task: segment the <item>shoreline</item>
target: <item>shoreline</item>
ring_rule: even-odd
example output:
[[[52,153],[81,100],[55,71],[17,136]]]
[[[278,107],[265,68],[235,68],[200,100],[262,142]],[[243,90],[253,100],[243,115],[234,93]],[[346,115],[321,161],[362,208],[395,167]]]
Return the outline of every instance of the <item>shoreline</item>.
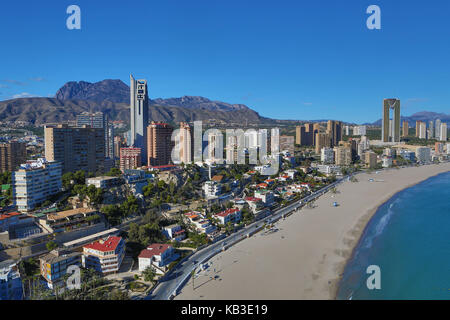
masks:
[[[349,244],[352,249],[350,256],[348,257],[339,265],[338,270],[339,278],[335,286],[333,286],[330,290],[333,297],[333,300],[337,300],[337,294],[339,289],[339,285],[343,277],[343,274],[347,265],[354,255],[355,251],[358,247],[366,230],[376,213],[378,212],[379,208],[385,204],[398,194],[423,182],[427,180],[442,174],[449,172],[448,170],[443,172],[437,173],[421,180],[406,186],[402,189],[394,192],[390,195],[384,200],[379,203],[376,207],[366,211],[368,217],[366,220],[366,215],[360,219],[352,232],[359,234],[358,239],[354,245]],[[360,229],[359,223],[365,225]]]
[[[309,209],[305,208],[276,223],[277,232],[266,234],[260,232],[211,259],[211,267],[195,280],[195,290],[190,279],[175,299],[234,299],[241,300],[250,299],[254,300],[273,299],[335,299],[343,273],[348,262],[352,257],[369,223],[379,208],[398,193],[439,174],[450,171],[450,163],[443,164],[385,170],[369,173],[362,173],[357,175],[358,182],[345,181],[337,187],[338,194],[326,193],[317,199],[315,208]],[[330,206],[333,201],[338,201],[339,207]],[[376,181],[369,182],[369,177]],[[220,277],[216,279],[211,276]]]

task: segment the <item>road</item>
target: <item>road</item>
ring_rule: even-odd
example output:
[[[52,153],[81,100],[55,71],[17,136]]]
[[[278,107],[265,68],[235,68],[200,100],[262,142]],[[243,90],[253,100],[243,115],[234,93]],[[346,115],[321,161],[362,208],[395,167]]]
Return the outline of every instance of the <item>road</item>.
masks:
[[[256,228],[261,227],[264,223],[269,224],[276,221],[285,215],[297,209],[325,193],[349,177],[344,177],[306,197],[276,211],[271,215],[261,220],[252,223],[227,237],[196,252],[175,266],[172,270],[167,273],[150,295],[145,298],[147,300],[167,300],[172,299],[187,281],[194,269],[208,260],[213,256],[221,252],[221,251],[240,239],[246,238],[248,234],[254,232]]]

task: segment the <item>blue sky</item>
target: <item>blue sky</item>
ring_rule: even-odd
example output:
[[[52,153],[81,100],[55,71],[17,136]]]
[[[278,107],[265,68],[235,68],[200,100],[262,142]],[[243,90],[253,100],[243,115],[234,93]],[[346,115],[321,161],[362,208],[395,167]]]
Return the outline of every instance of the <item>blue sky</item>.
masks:
[[[398,97],[402,102],[402,116],[419,111],[450,112],[450,25],[448,21],[450,2],[446,0],[414,1],[308,0],[277,1],[231,0],[181,0],[87,1],[83,0],[0,1],[0,100],[21,96],[50,96],[67,81],[99,81],[105,79],[121,79],[128,84],[130,71],[137,77],[148,79],[150,98],[164,98],[196,95],[232,103],[244,103],[264,116],[281,119],[319,119],[330,118],[361,123],[380,119],[383,98]],[[81,30],[67,30],[66,25],[66,7],[76,3],[81,9]],[[366,9],[371,3],[381,7],[381,30],[369,30],[366,26]]]

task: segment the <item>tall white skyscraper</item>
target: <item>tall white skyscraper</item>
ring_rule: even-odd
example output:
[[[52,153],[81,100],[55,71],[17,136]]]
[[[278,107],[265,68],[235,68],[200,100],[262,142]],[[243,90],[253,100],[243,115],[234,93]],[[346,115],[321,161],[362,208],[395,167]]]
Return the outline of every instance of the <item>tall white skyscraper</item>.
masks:
[[[438,118],[435,122],[435,136],[437,139],[440,135],[441,121],[440,119],[439,119]]]
[[[147,163],[147,137],[148,115],[148,94],[147,81],[142,79],[137,81],[130,73],[130,109],[131,133],[130,146],[141,148],[141,156],[143,165]]]
[[[420,122],[419,129],[419,138],[422,139],[427,139],[427,132],[426,123],[424,122]]]
[[[431,139],[435,137],[434,121],[432,120],[430,120],[429,123],[429,133],[428,138]],[[438,135],[435,136],[438,137]]]
[[[440,131],[439,140],[442,141],[447,141],[447,124],[445,123],[441,123],[440,126]]]

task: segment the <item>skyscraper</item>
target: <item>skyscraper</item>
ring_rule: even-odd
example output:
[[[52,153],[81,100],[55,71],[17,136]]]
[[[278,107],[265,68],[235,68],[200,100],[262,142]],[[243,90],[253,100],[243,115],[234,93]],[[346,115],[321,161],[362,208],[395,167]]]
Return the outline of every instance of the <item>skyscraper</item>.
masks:
[[[45,126],[44,130],[45,142],[45,156],[48,161],[59,161],[62,166],[62,173],[73,172],[80,170],[93,173],[109,171],[110,168],[105,167],[105,147],[104,130],[100,128],[93,128],[85,126],[79,128],[73,127],[69,127],[65,124],[56,126]]]
[[[343,129],[342,122],[333,120],[329,120],[327,124],[327,129],[326,131],[329,135],[331,139],[331,142],[332,146],[337,146],[342,139],[342,131]]]
[[[135,148],[129,147],[131,148],[120,148],[120,169],[123,173],[125,170],[132,169],[136,169],[136,168],[141,166],[141,160],[142,158],[141,153],[141,149],[139,148]]]
[[[434,121],[432,120],[430,120],[429,123],[429,133],[428,138],[431,139],[435,137]],[[440,136],[436,135],[436,139],[437,138]]]
[[[105,142],[105,157],[108,158],[114,159],[114,130],[113,126],[109,123],[108,116],[101,112],[92,113],[86,112],[77,115],[76,122],[76,126],[81,128],[84,124],[90,126],[93,128],[101,128],[104,130]]]
[[[179,152],[180,161],[183,163],[187,164],[192,162],[192,157],[193,145],[191,135],[191,130],[189,124],[185,122],[180,122],[179,141],[179,148],[180,148]]]
[[[441,123],[440,126],[440,131],[439,140],[442,141],[447,141],[447,124],[445,123]]]
[[[173,128],[167,123],[152,122],[147,128],[147,153],[147,164],[150,166],[157,166],[166,165],[171,162],[171,154],[174,144],[171,139],[172,137]]]
[[[137,148],[141,148],[142,163],[147,163],[147,137],[148,115],[148,95],[147,80],[135,80],[133,76],[130,73],[130,105],[131,133],[131,137],[129,145]]]
[[[400,142],[400,99],[383,99],[383,106],[382,129],[382,142]],[[392,109],[394,110],[393,114],[392,129],[390,123],[390,110]]]
[[[419,136],[417,136],[421,139],[427,139],[427,134],[426,123],[421,121],[419,123]]]
[[[26,143],[20,142],[13,141],[6,143],[0,143],[0,172],[4,172],[8,171],[11,172],[17,169],[18,166],[26,161],[27,155],[26,147]]]
[[[409,133],[409,125],[408,121],[404,120],[406,121],[403,121],[402,130],[402,135],[403,137],[407,137]]]
[[[441,120],[439,119],[438,118],[435,122],[435,137],[438,138],[439,138],[441,131]]]

